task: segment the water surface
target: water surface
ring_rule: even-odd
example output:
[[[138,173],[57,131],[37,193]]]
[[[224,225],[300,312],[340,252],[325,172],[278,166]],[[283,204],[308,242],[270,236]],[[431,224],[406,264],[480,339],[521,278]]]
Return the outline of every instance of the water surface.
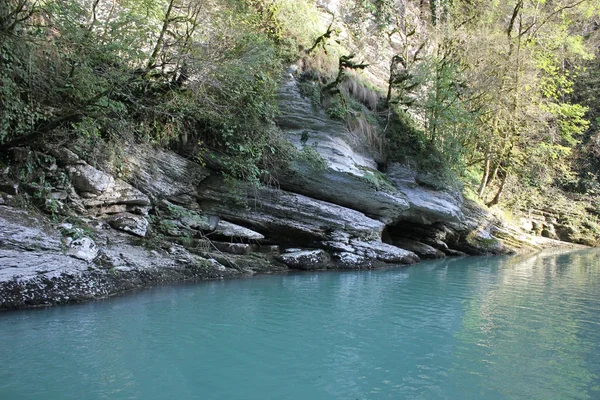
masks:
[[[306,273],[152,288],[137,293],[96,302],[53,308],[0,313],[0,400],[40,399],[47,400],[82,399],[262,399],[600,399],[600,251],[590,251],[550,254],[522,257],[471,258],[423,263],[407,268],[370,272]]]

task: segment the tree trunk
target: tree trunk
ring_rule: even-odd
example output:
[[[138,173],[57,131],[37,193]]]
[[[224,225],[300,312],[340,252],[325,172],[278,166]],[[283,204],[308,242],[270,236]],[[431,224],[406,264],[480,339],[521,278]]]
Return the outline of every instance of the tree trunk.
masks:
[[[508,170],[506,170],[501,182],[500,186],[496,194],[492,200],[486,204],[489,207],[491,207],[497,204],[498,204],[499,201],[503,192],[504,186],[506,182],[508,175],[509,175]]]
[[[484,170],[484,174],[481,181],[480,186],[478,193],[478,196],[480,199],[483,198],[484,193],[487,186],[488,181],[490,173],[491,159],[490,153],[486,153],[485,160]]]
[[[164,41],[164,37],[168,29],[170,21],[170,17],[174,4],[175,0],[170,0],[164,19],[162,28],[154,48],[152,53],[149,59],[147,64],[147,68],[150,69],[154,68],[156,60],[161,49]]]

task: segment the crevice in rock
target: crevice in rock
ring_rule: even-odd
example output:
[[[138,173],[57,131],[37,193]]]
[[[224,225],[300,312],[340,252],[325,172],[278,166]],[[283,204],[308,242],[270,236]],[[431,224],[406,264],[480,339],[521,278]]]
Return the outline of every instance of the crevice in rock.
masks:
[[[438,223],[427,225],[414,222],[401,221],[400,223],[391,224],[386,226],[382,240],[389,240],[393,245],[413,252],[422,258],[442,258],[448,256],[455,256],[464,254],[449,247],[456,245],[456,236],[454,232],[442,224]]]
[[[388,229],[387,225],[383,230],[381,236],[381,241],[384,243],[388,244],[393,245],[393,239],[388,230]]]

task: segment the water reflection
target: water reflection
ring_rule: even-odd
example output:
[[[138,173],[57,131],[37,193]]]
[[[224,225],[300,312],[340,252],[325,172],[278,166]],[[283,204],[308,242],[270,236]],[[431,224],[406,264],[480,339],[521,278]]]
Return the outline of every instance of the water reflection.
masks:
[[[313,273],[157,288],[133,295],[69,307],[0,314],[0,359],[7,368],[0,369],[0,399],[183,399],[270,398],[301,399],[600,399],[600,270],[597,250],[516,257],[471,258],[436,261],[398,270],[340,273]]]
[[[545,399],[562,398],[585,399],[598,398],[600,393],[596,393],[600,365],[596,359],[590,360],[589,354],[598,354],[598,335],[590,336],[589,322],[597,323],[600,270],[596,251],[566,254],[548,253],[494,260],[491,274],[487,274],[486,290],[478,290],[475,298],[471,299],[465,307],[462,327],[455,335],[461,345],[460,358],[471,360],[452,370],[456,380],[468,373],[479,373],[488,378],[479,392],[485,394],[489,391],[505,398],[523,397]],[[481,278],[474,268],[472,278],[481,286]]]

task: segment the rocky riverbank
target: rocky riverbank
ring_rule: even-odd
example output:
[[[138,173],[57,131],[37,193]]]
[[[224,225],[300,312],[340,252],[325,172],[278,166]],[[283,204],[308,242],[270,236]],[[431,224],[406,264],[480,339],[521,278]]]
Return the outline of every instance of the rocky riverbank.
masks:
[[[279,174],[277,187],[228,182],[218,173],[178,153],[137,143],[124,146],[119,164],[109,162],[94,166],[66,146],[50,145],[10,148],[0,178],[0,309],[51,305],[104,297],[147,285],[186,280],[220,279],[299,269],[366,269],[415,263],[422,259],[470,255],[505,254],[558,245],[558,241],[534,239],[528,232],[512,227],[461,195],[460,190],[432,185],[430,176],[397,163],[382,169],[342,123],[331,119],[301,95],[293,71],[280,90],[280,127],[299,150],[308,145],[318,153],[324,165],[319,168],[298,160]]]

